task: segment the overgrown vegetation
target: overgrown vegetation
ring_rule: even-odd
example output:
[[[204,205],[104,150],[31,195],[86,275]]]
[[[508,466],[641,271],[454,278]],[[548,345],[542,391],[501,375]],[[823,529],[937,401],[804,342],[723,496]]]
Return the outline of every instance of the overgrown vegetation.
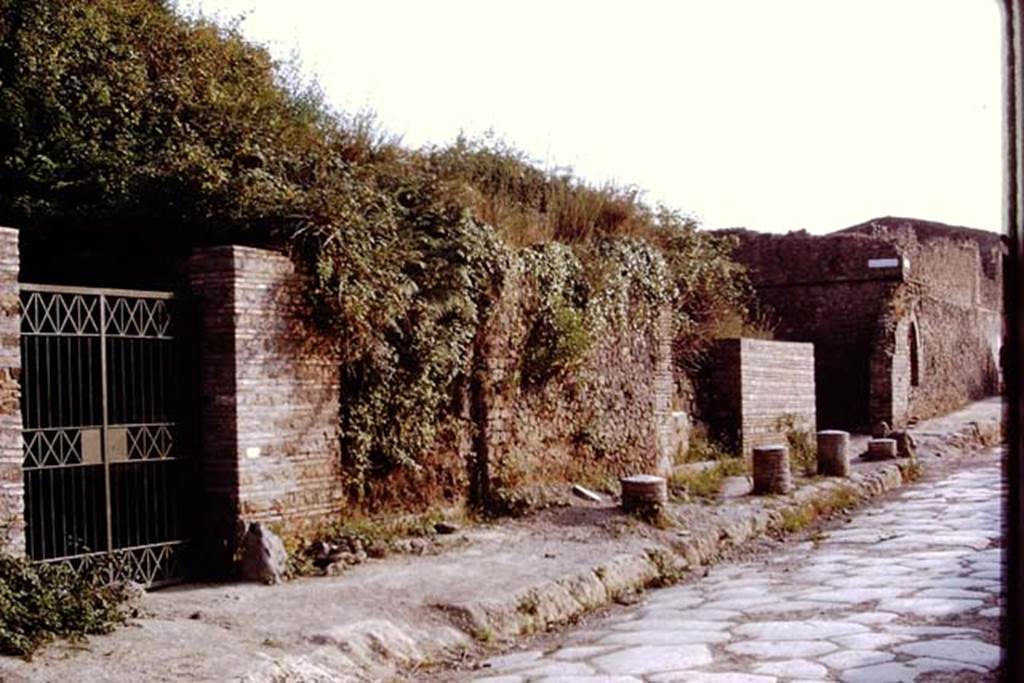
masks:
[[[731,457],[717,461],[710,466],[697,469],[678,468],[674,471],[669,483],[670,489],[676,497],[692,497],[708,501],[715,499],[721,491],[725,478],[733,476],[749,476],[749,468],[745,459],[741,457]]]
[[[544,170],[502,141],[460,139],[448,146],[409,151],[377,128],[371,117],[333,112],[316,87],[301,86],[289,64],[274,64],[264,49],[248,44],[234,27],[180,17],[165,0],[73,0],[63,3],[0,0],[0,223],[22,227],[23,240],[39,253],[60,244],[145,245],[154,260],[179,258],[194,246],[229,241],[288,249],[310,278],[309,296],[325,346],[340,356],[344,370],[341,421],[352,494],[362,496],[368,477],[400,467],[416,467],[446,422],[457,418],[458,393],[470,382],[474,341],[511,269],[527,268],[543,292],[523,380],[536,385],[575,369],[605,322],[670,303],[675,334],[674,353],[681,368],[693,369],[714,336],[749,321],[747,281],[741,268],[730,259],[731,241],[700,231],[691,217],[643,203],[637,189],[588,185],[563,170]]]
[[[726,460],[735,456],[731,452],[709,435],[705,425],[698,423],[692,429],[689,437],[686,452],[676,459],[676,464]]]
[[[440,522],[451,522],[451,515],[436,508],[421,513],[400,515],[388,517],[367,517],[359,516],[342,518],[317,528],[315,533],[303,535],[281,534],[288,554],[286,573],[289,577],[305,576],[319,573],[308,551],[318,543],[327,543],[337,547],[357,549],[380,556],[395,552],[399,543],[409,539],[430,539],[438,534],[436,527]],[[459,518],[460,522],[470,521],[466,518]]]
[[[806,476],[814,476],[817,472],[817,452],[816,435],[801,424],[796,415],[787,413],[776,421],[775,428],[784,435],[788,446],[791,471],[795,474],[802,474]]]
[[[127,615],[125,605],[130,593],[126,585],[107,582],[102,559],[76,570],[64,564],[38,564],[0,552],[0,654],[28,656],[55,637],[81,638],[89,634],[107,633],[125,620]]]
[[[826,517],[835,513],[853,508],[859,503],[860,498],[855,489],[849,486],[841,486],[817,498],[804,505],[800,506],[791,506],[783,509],[780,529],[787,533],[794,533],[803,529],[816,519],[820,517]]]

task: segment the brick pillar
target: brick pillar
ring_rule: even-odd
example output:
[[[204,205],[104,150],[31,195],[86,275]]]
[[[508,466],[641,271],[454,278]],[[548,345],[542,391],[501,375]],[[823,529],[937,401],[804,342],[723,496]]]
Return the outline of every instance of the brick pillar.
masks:
[[[10,228],[0,228],[0,546],[17,555],[23,555],[25,551],[24,524],[24,503],[22,429],[20,398],[21,357],[20,352],[20,325],[18,283],[19,264],[18,231]]]
[[[235,532],[239,520],[276,522],[291,530],[335,516],[344,506],[339,437],[339,369],[337,359],[317,345],[307,326],[309,317],[303,305],[300,280],[291,261],[280,253],[244,247],[226,246],[195,250],[188,264],[188,286],[194,306],[197,331],[200,395],[199,425],[201,470],[207,500],[200,528],[209,529],[208,550],[215,564],[224,564],[236,543]]]

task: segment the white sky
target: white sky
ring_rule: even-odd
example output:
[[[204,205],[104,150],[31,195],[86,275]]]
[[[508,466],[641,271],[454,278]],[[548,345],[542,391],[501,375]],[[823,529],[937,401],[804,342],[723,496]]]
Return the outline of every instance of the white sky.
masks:
[[[599,0],[356,0],[179,0],[179,6],[226,19],[245,14],[241,31],[282,58],[297,52],[305,71],[318,77],[332,104],[343,110],[374,109],[380,123],[410,146],[449,142],[462,130],[472,135],[491,130],[544,165],[570,166],[593,183],[610,180],[643,188],[645,198],[695,215],[708,227],[746,226],[758,230],[827,232],[883,215],[909,216],[993,230],[1002,229],[1001,13],[996,0],[637,0],[624,3]]]

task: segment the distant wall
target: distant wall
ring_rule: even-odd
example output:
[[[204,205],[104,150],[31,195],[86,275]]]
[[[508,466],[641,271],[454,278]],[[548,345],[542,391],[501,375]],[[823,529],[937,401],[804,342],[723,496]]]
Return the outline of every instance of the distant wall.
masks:
[[[734,257],[748,267],[760,302],[777,320],[777,338],[815,343],[818,422],[824,428],[866,429],[883,421],[894,427],[949,411],[971,400],[998,392],[998,362],[1002,340],[1002,248],[998,235],[928,224],[918,229],[918,223],[899,220],[889,227],[885,222],[821,237],[801,233],[767,235],[745,231],[731,231],[741,240]],[[896,267],[871,268],[882,259],[898,262]]]
[[[814,433],[817,425],[815,402],[815,349],[813,344],[745,339],[720,339],[711,350],[708,363],[708,404],[705,414],[713,438],[731,448],[748,456],[754,446],[785,442],[784,430],[780,428],[780,421],[791,416],[796,427]]]
[[[734,258],[748,267],[760,306],[774,319],[776,339],[814,343],[815,348],[816,416],[822,428],[864,429],[869,423],[872,350],[879,320],[887,303],[904,277],[905,262],[893,268],[869,268],[869,261],[901,258],[901,254],[894,245],[861,235],[843,235],[820,237],[800,234],[776,235],[742,232]]]

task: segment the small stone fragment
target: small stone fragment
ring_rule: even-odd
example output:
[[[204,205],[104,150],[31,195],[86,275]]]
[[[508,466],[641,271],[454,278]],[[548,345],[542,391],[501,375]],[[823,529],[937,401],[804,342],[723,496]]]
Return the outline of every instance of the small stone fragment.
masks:
[[[249,526],[241,541],[242,552],[240,566],[240,573],[242,580],[273,584],[281,581],[287,559],[287,553],[280,538],[261,523],[253,522]]]
[[[595,492],[587,488],[577,484],[578,485],[573,485],[572,490],[573,495],[585,500],[598,503],[603,502],[603,498]]]
[[[385,557],[388,553],[388,545],[380,541],[371,541],[366,547],[366,553],[368,557],[375,559],[380,559]]]

